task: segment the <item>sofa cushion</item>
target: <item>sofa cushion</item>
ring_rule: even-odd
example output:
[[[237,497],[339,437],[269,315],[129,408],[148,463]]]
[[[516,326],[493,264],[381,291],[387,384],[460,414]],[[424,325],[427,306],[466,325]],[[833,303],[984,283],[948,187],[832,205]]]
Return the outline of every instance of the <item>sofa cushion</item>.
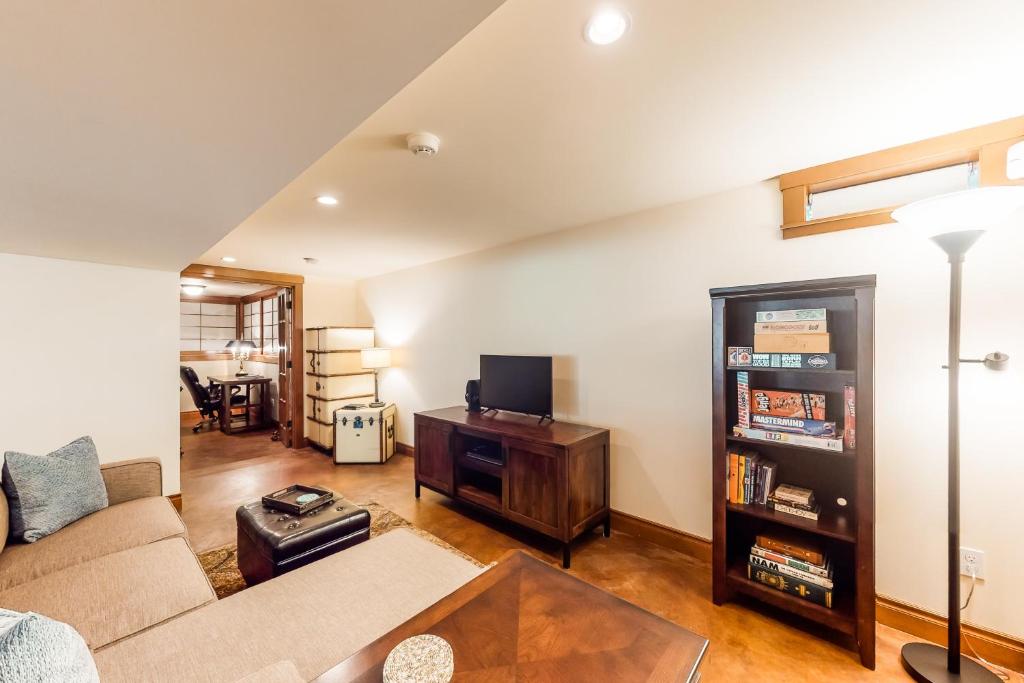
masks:
[[[174,538],[111,554],[76,565],[0,592],[0,604],[15,610],[32,611],[69,624],[75,628],[94,651],[217,599],[197,559],[184,539]]]
[[[108,498],[95,446],[90,437],[83,436],[43,457],[11,451],[6,452],[1,484],[7,496],[10,510],[10,535],[15,539],[34,542],[93,512],[108,507]]]
[[[0,486],[0,551],[1,553],[6,544],[9,533],[9,508],[6,496]]]
[[[235,681],[235,683],[306,683],[306,680],[301,677],[293,662],[289,661],[278,661]]]
[[[70,626],[36,614],[15,612],[0,608],[0,681],[20,682],[37,681],[60,681],[64,683],[91,683],[99,680],[92,654],[80,635]]]
[[[115,644],[95,654],[97,666],[103,681],[234,681],[280,660],[292,660],[304,681],[312,679],[484,571],[452,553],[403,529],[398,529],[241,592]]]
[[[135,500],[105,508],[88,516],[33,544],[9,544],[0,555],[0,591],[62,569],[112,553],[173,537],[185,535],[185,527],[170,501],[162,496]]]

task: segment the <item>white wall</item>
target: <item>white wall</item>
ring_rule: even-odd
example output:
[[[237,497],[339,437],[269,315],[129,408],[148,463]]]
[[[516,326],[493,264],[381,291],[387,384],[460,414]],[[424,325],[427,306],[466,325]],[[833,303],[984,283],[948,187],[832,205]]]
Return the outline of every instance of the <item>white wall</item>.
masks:
[[[359,282],[360,315],[377,325],[378,343],[396,348],[396,367],[382,373],[381,395],[398,403],[401,441],[411,443],[414,411],[462,403],[465,380],[476,377],[480,353],[554,354],[556,416],[612,428],[612,505],[617,509],[707,538],[711,536],[711,388],[710,287],[877,273],[876,402],[877,592],[943,613],[945,605],[945,373],[940,368],[945,354],[948,272],[944,256],[936,247],[892,225],[783,242],[779,236],[780,202],[775,183],[767,182],[731,192],[542,237]],[[1024,637],[1024,596],[1017,581],[1024,558],[1016,527],[1024,512],[1020,488],[1024,466],[1009,434],[1019,423],[1019,388],[1024,380],[1024,318],[1016,308],[1024,287],[1019,278],[1024,230],[989,234],[968,256],[963,352],[974,357],[999,348],[1015,358],[1004,374],[968,366],[963,375],[963,544],[986,551],[988,579],[979,587],[965,618],[991,628]]]
[[[306,278],[303,288],[303,327],[358,325],[356,318],[356,282],[349,280],[332,281],[314,278]]]
[[[82,435],[93,436],[102,462],[141,457],[159,457],[163,462],[164,494],[179,493],[179,437],[177,399],[173,378],[178,374],[178,273],[61,260],[0,254],[0,291],[4,292],[4,323],[0,346],[5,365],[4,388],[0,393],[0,451],[13,450],[44,454]]]

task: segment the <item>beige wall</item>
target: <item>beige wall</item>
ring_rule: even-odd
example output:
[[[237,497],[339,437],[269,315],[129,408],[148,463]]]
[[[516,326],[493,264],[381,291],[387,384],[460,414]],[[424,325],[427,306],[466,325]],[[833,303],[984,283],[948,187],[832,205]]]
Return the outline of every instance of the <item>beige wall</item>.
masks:
[[[349,280],[333,281],[314,278],[307,278],[303,287],[303,327],[357,324],[356,315],[355,282]]]
[[[711,534],[710,287],[870,273],[877,273],[876,405],[877,585],[879,593],[943,613],[945,596],[945,373],[940,368],[945,353],[947,266],[939,249],[893,225],[784,242],[779,238],[780,206],[775,184],[770,182],[359,282],[359,315],[377,325],[378,343],[396,347],[396,367],[382,373],[381,395],[399,406],[401,442],[412,442],[412,414],[418,410],[461,403],[466,379],[477,377],[479,353],[554,354],[556,416],[612,428],[612,502],[614,508],[708,538]],[[1024,597],[1018,579],[1024,556],[1016,525],[1024,513],[1020,487],[1024,466],[1007,434],[1019,424],[1019,389],[1024,379],[1024,318],[1015,305],[1024,288],[1018,276],[1024,230],[990,234],[972,250],[967,266],[964,353],[974,356],[999,348],[1015,358],[1004,374],[970,366],[964,371],[963,544],[986,551],[988,578],[977,590],[966,620],[1024,637]]]
[[[4,325],[0,348],[4,361],[4,389],[0,393],[0,451],[9,449],[44,454],[86,433],[94,438],[102,462],[148,456],[162,459],[165,495],[179,492],[179,442],[177,398],[172,378],[177,375],[179,286],[177,273],[61,260],[0,254],[0,291],[4,292]]]

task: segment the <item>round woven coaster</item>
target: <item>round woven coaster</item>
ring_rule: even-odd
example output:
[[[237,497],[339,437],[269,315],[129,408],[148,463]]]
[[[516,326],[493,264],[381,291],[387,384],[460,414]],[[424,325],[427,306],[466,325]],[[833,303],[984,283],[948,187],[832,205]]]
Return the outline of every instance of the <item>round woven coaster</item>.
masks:
[[[437,636],[427,634],[411,637],[398,644],[387,657],[383,670],[383,683],[449,683],[454,671],[454,660],[452,648],[445,640]]]

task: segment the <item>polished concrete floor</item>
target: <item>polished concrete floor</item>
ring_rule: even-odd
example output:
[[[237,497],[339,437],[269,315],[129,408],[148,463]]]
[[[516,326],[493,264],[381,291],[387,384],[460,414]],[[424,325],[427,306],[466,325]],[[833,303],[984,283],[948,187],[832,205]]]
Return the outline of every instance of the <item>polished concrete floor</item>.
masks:
[[[837,681],[910,681],[899,665],[899,648],[913,637],[879,624],[876,672],[862,668],[854,652],[815,634],[821,627],[805,625],[755,604],[715,607],[711,601],[709,566],[688,556],[613,530],[611,538],[603,538],[598,531],[574,544],[572,574],[710,639],[710,646],[702,670],[704,681],[798,682]],[[413,495],[413,462],[408,456],[396,456],[386,465],[336,465],[317,449],[290,450],[271,440],[267,431],[228,436],[212,430],[194,434],[188,428],[194,420],[182,420],[182,481],[183,513],[195,550],[201,551],[235,542],[235,507],[274,489],[296,482],[326,485],[356,502],[376,501],[484,563],[496,560],[509,549],[521,549],[557,565],[561,547],[545,538],[473,512],[425,489],[419,501]]]

